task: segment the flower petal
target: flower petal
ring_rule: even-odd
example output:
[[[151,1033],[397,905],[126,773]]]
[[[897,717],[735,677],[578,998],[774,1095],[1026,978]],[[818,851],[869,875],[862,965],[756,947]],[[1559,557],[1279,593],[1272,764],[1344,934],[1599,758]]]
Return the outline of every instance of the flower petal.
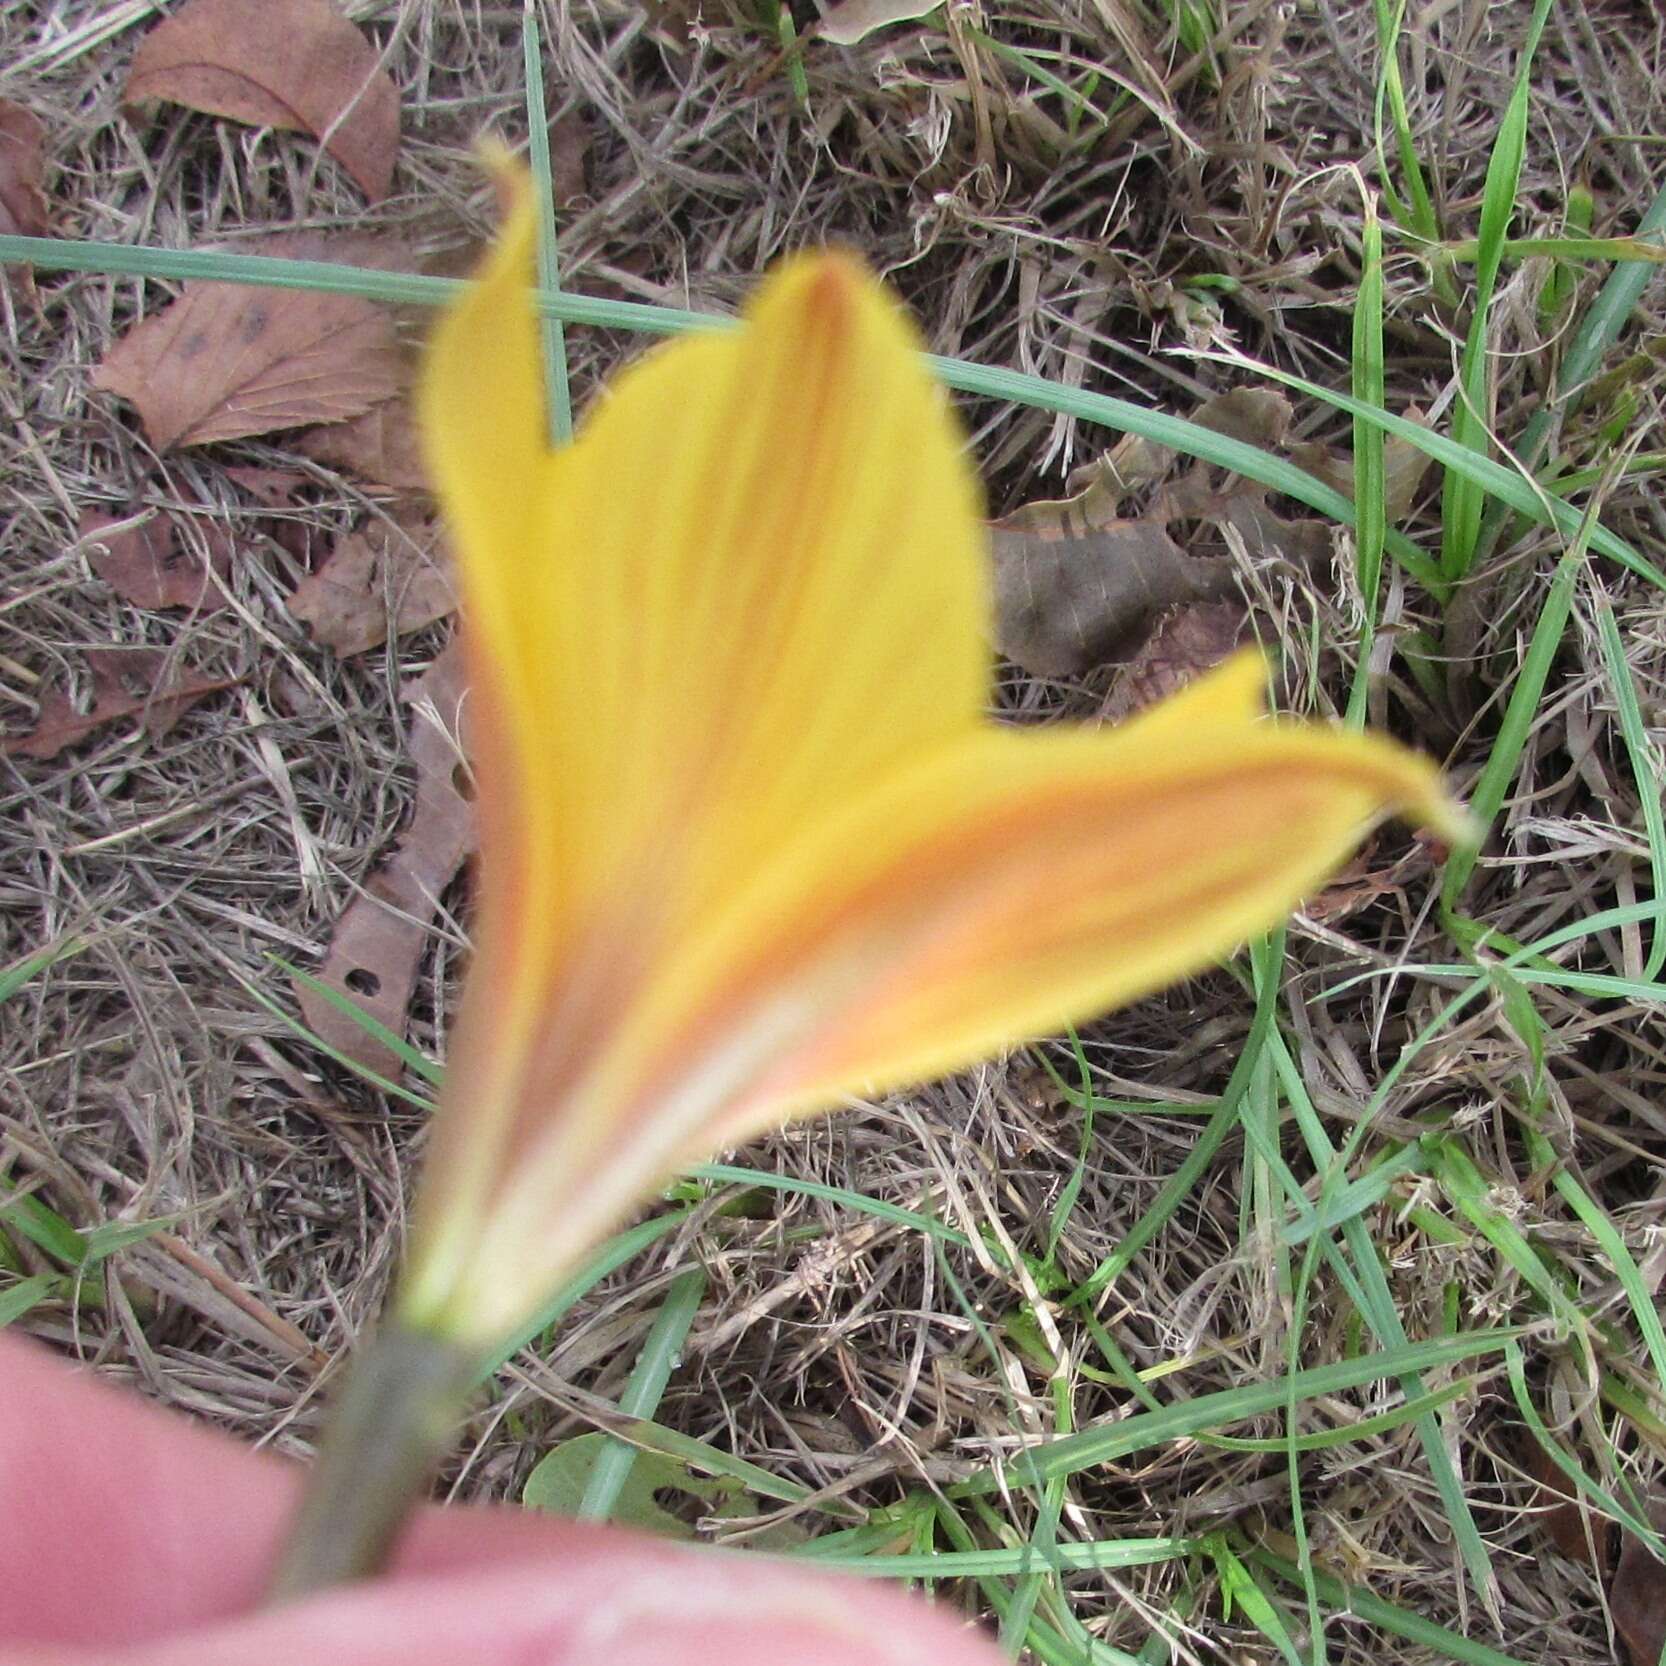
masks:
[[[483,848],[477,958],[452,1046],[449,1093],[473,1104],[440,1118],[415,1261],[433,1267],[459,1257],[496,1176],[551,1115],[551,1083],[580,1080],[599,1067],[620,1013],[724,913],[801,825],[975,728],[989,691],[989,584],[977,490],[945,395],[928,374],[907,320],[853,259],[835,253],[791,260],[764,284],[739,331],[686,338],[653,352],[618,378],[563,453],[548,453],[529,285],[534,229],[524,180],[510,179],[517,205],[481,280],[442,323],[431,346],[421,402],[426,443],[454,545],[471,659],[470,727]]]
[[[566,1080],[494,1203],[479,1254],[497,1279],[480,1278],[453,1311],[501,1320],[487,1286],[518,1290],[615,1225],[632,1201],[686,1162],[745,1139],[783,1117],[934,1076],[1145,994],[1208,964],[1254,932],[1272,925],[1349,853],[1372,820],[1397,809],[1455,828],[1432,765],[1390,742],[1311,725],[1250,722],[1249,709],[1264,669],[1251,655],[1122,731],[976,729],[806,828],[711,932],[662,963],[586,1070]]]

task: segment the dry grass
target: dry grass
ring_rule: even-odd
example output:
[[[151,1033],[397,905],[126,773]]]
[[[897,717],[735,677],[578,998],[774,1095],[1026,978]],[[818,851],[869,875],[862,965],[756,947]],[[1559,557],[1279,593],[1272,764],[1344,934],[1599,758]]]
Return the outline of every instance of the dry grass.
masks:
[[[83,646],[145,643],[239,682],[154,743],[119,724],[51,764],[0,761],[0,963],[75,936],[85,947],[9,999],[0,1036],[0,1132],[13,1180],[79,1226],[170,1217],[170,1232],[115,1257],[78,1304],[37,1307],[26,1327],[110,1374],[249,1438],[301,1453],[318,1425],[318,1383],[378,1309],[424,1119],[325,1064],[247,992],[289,997],[269,954],[309,963],[408,808],[398,686],[444,642],[443,628],[345,664],[309,642],[281,601],[301,570],[222,473],[226,462],[296,464],[279,439],[155,459],[118,403],[88,392],[88,367],[156,295],[133,279],[44,277],[45,324],[9,300],[0,459],[8,487],[0,675],[5,720],[26,722],[43,679],[76,674]],[[907,297],[936,349],[1183,411],[1243,377],[1179,350],[1223,344],[1343,388],[1359,256],[1360,194],[1345,164],[1370,165],[1376,54],[1368,6],[1240,4],[1210,59],[1192,62],[1135,6],[1013,5],[900,26],[851,51],[810,42],[804,113],[771,35],[738,8],[595,4],[545,8],[550,115],[583,153],[581,189],[560,210],[565,283],[629,299],[729,308],[782,251],[831,236],[857,246]],[[1053,1429],[1046,1372],[1006,1320],[1036,1297],[1048,1216],[1076,1165],[1081,1115],[1022,1054],[970,1076],[767,1140],[746,1161],[937,1214],[981,1247],[939,1260],[921,1235],[802,1195],[768,1194],[740,1213],[704,1208],[507,1371],[450,1481],[463,1496],[512,1497],[534,1460],[618,1395],[672,1272],[698,1258],[712,1282],[659,1419],[813,1487],[855,1521]],[[260,228],[370,226],[399,234],[427,269],[456,270],[489,229],[491,205],[467,154],[476,132],[524,133],[519,6],[359,3],[403,95],[407,130],[394,197],[372,213],[309,143],[170,110],[137,127],[119,115],[120,82],[150,8],[62,0],[0,10],[0,90],[47,117],[60,234],[171,246],[247,242]],[[1501,1584],[1495,1618],[1467,1594],[1449,1525],[1410,1427],[1302,1458],[1299,1477],[1316,1564],[1523,1660],[1610,1658],[1592,1576],[1544,1550],[1507,1385],[1489,1358],[1442,1424]],[[1599,584],[1611,597],[1657,743],[1666,714],[1666,608],[1660,593],[1606,565],[1589,578],[1531,734],[1506,820],[1469,900],[1475,918],[1521,941],[1649,892],[1643,824],[1589,610]],[[1284,1371],[1292,1310],[1245,1145],[1235,1133],[1097,1316],[1163,1399],[1202,1395]],[[1073,1285],[1125,1240],[1196,1140],[1195,1107],[1218,1095],[1248,1034],[1252,1000],[1222,972],[1105,1022],[1084,1039],[1103,1111],[1055,1271]],[[1338,1142],[1445,989],[1415,975],[1341,986],[1356,971],[1460,957],[1435,923],[1430,873],[1413,860],[1350,914],[1298,921],[1291,938],[1288,1037],[1308,1093]],[[1555,13],[1537,81],[1518,230],[1554,232],[1574,178],[1593,183],[1599,230],[1628,231],[1645,204],[1665,91],[1659,11],[1605,0]],[[1554,1142],[1657,1284],[1666,1207],[1666,1035],[1655,1003],[1539,987]],[[1521,1048],[1493,1001],[1448,1027],[1397,1081],[1363,1146],[1448,1124],[1587,1311],[1623,1321],[1612,1270],[1520,1144]],[[1180,1441],[1073,1477],[1063,1504],[1067,1537],[1236,1532],[1285,1547],[1292,1502],[1285,1457]],[[1377,716],[1451,761],[1460,785],[1485,756],[1558,546],[1549,536],[1513,540],[1458,603],[1436,694],[1396,673]],[[1527,8],[1452,4],[1411,19],[1405,57],[1423,163],[1450,225],[1468,235]],[[125,503],[184,508],[239,535],[230,608],[199,618],[139,614],[91,577],[74,530],[81,509]],[[1404,1215],[1409,1200],[1452,1212],[1425,1180],[1370,1216],[1407,1332],[1539,1316],[1530,1292],[1478,1231],[1442,1246]],[[967,411],[996,508],[1047,495],[1112,437],[1046,413],[980,403]],[[1315,702],[1336,697],[1353,631],[1348,595],[1242,550],[1262,634],[1285,640]],[[1410,255],[1390,252],[1389,406],[1437,401],[1462,341]],[[1566,327],[1536,313],[1537,263],[1505,268],[1497,431],[1519,432]],[[1099,1641],[1134,1651],[1181,1589],[1171,1565],[1068,1576],[1071,1609]],[[1577,1441],[1595,1414],[1578,1362],[1546,1331],[1528,1345],[1542,1408]],[[1200,1561],[1185,1660],[1273,1658],[1241,1612],[1228,1621]],[[978,33],[1014,49],[1068,54],[1070,80],[1099,65],[1098,108],[1131,89],[1098,132]],[[1130,1397],[1081,1371],[1106,1364],[1073,1314],[1050,1314],[1083,1425],[1125,1414]],[[448,920],[425,974],[411,1039],[441,1055],[463,925]],[[1299,1344],[1306,1365],[1359,1346],[1348,1299],[1321,1266]],[[1647,483],[1614,492],[1605,520],[1658,560],[1666,523]],[[318,468],[300,523],[321,539],[365,512],[349,480]],[[1647,937],[1633,926],[1581,941],[1569,968],[1636,977]],[[1350,1621],[1329,1636],[1333,1662],[1429,1659],[1416,1646]],[[1089,710],[1105,686],[1052,688],[1006,676],[1015,711]],[[568,332],[580,400],[629,344]],[[1627,432],[1654,421],[1659,372],[1650,361],[1628,379]],[[1439,622],[1421,591],[1396,586],[1386,619],[1402,631]],[[1660,1427],[1617,1437],[1640,1485],[1654,1473]],[[1333,414],[1298,404],[1304,434],[1347,439]],[[1661,1393],[1637,1350],[1632,1376],[1658,1415]],[[1001,1506],[1023,1534],[1034,1502],[1017,1493]],[[1625,341],[1635,351],[1659,332],[1651,309]],[[1391,834],[1373,856],[1385,868],[1408,848]],[[1339,1418],[1389,1403],[1340,1395]],[[1438,524],[1427,491],[1410,531]]]

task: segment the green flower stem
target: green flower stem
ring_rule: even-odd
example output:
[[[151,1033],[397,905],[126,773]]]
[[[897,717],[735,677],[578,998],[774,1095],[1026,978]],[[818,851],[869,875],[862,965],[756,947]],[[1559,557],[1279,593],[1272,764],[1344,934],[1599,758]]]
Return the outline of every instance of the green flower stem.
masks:
[[[271,1601],[286,1601],[337,1584],[373,1575],[384,1568],[403,1523],[423,1496],[449,1446],[480,1371],[478,1352],[437,1334],[408,1329],[391,1320],[352,1367],[344,1392],[334,1409],[270,1588]]]

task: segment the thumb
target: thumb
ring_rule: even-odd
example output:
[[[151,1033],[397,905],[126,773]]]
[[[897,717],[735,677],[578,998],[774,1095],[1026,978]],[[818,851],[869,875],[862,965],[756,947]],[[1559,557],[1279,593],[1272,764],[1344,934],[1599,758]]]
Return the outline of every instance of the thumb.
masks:
[[[1000,1657],[977,1631],[946,1612],[891,1591],[810,1573],[745,1553],[665,1548],[622,1534],[598,1534],[593,1541],[548,1564],[520,1561],[501,1568],[379,1580],[132,1648],[48,1649],[7,1656],[10,1666],[417,1666],[593,1666],[875,1666],[996,1666]]]

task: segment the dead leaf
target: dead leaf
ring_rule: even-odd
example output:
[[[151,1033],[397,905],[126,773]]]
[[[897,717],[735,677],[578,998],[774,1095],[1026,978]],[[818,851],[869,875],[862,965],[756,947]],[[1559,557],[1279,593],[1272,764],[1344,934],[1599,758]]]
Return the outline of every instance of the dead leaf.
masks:
[[[50,687],[42,693],[34,725],[24,734],[0,736],[0,752],[48,761],[106,724],[139,714],[145,732],[154,739],[164,735],[193,706],[210,694],[234,686],[236,679],[192,677],[169,667],[169,655],[157,648],[90,648],[84,653],[93,695],[90,707],[83,713],[62,689]]]
[[[461,644],[455,640],[404,693],[413,710],[409,752],[417,772],[416,803],[410,823],[396,850],[371,877],[338,922],[318,980],[397,1035],[403,1033],[430,925],[443,893],[475,846],[475,816],[466,768],[456,747],[466,690]],[[296,991],[306,1024],[340,1054],[385,1077],[397,1081],[403,1066],[399,1056],[304,983]]]
[[[1391,526],[1406,520],[1433,460],[1429,455],[1398,435],[1388,434],[1384,439],[1385,491],[1386,518]],[[1352,455],[1329,447],[1306,442],[1290,447],[1290,461],[1351,499],[1354,491]],[[1408,420],[1425,423],[1423,410],[1413,405],[1403,413]]]
[[[1104,524],[1120,516],[1120,505],[1131,495],[1164,479],[1175,465],[1176,451],[1130,432],[1096,460],[1073,472],[1074,496],[1047,507],[1062,509],[1068,505],[1087,526]],[[1289,401],[1271,389],[1237,388],[1208,399],[1194,409],[1189,419],[1199,426],[1262,449],[1276,449],[1283,444],[1293,417]]]
[[[224,605],[224,596],[216,579],[228,572],[233,546],[231,535],[225,526],[158,511],[134,525],[136,510],[121,517],[90,509],[81,513],[78,526],[79,540],[91,543],[88,560],[93,572],[129,603],[144,609],[190,608],[206,614]]]
[[[252,465],[229,465],[223,471],[230,480],[262,506],[273,510],[291,507],[296,493],[310,484],[309,477],[301,471]]]
[[[835,44],[845,46],[855,45],[875,30],[896,23],[918,19],[937,9],[943,0],[840,0],[826,11],[816,29],[821,37]]]
[[[1304,905],[1301,913],[1320,924],[1333,925],[1388,897],[1396,897],[1404,904],[1408,886],[1415,880],[1426,877],[1436,867],[1436,847],[1430,839],[1418,837],[1395,860],[1385,866],[1378,861],[1378,841],[1373,840],[1318,893]]]
[[[1560,1553],[1585,1566],[1594,1566],[1605,1577],[1613,1560],[1611,1537],[1618,1531],[1616,1525],[1582,1505],[1572,1485],[1537,1440],[1526,1441],[1526,1467],[1538,1484],[1539,1496],[1534,1514],[1536,1524]],[[1658,1660],[1658,1648],[1650,1666]],[[1587,1537],[1586,1523],[1591,1531]]]
[[[431,519],[376,521],[338,540],[318,571],[306,577],[286,601],[291,613],[308,626],[311,636],[344,657],[365,651],[387,640],[390,630],[400,636],[434,623],[455,610],[456,600],[441,554],[438,522]]]
[[[178,300],[133,328],[105,354],[92,385],[128,399],[138,407],[148,439],[160,451],[355,417],[395,394],[404,377],[391,319],[378,305],[355,297],[212,282],[186,283]],[[390,247],[362,239],[300,234],[273,238],[260,245],[263,253],[383,267],[398,258]]]
[[[36,237],[49,235],[48,203],[44,192],[44,124],[29,110],[10,100],[0,99],[0,234]]]
[[[552,193],[555,206],[560,208],[587,194],[589,159],[592,142],[591,126],[581,111],[573,110],[551,124],[549,136],[551,159]]]
[[[1165,617],[1118,677],[1099,714],[1102,721],[1120,722],[1163,700],[1224,661],[1245,640],[1249,621],[1247,609],[1237,601],[1188,604]]]
[[[1626,1532],[1608,1594],[1615,1629],[1625,1644],[1632,1666],[1657,1666],[1666,1642],[1666,1570],[1634,1533]]]
[[[400,139],[399,97],[373,43],[329,0],[189,0],[146,36],[135,55],[122,100],[129,110],[158,99],[251,125],[306,132],[319,140],[373,202],[386,196]]]
[[[1114,521],[1090,531],[1072,531],[1063,522],[1052,532],[1000,522],[992,529],[995,582],[996,643],[1002,653],[1035,676],[1074,677],[1135,644],[1158,617],[1183,604],[1221,599],[1234,591],[1235,579],[1231,563],[1193,558],[1176,545],[1159,521],[1146,519]]]
[[[315,461],[350,472],[371,483],[399,492],[427,492],[428,484],[409,403],[402,397],[381,402],[354,419],[313,429],[298,438],[295,449]]]
[[[26,108],[10,100],[0,99],[0,235],[45,236],[50,234],[48,205],[44,190],[44,124]],[[0,268],[0,278],[20,278],[20,288],[39,313],[39,305],[32,268],[24,264]]]

